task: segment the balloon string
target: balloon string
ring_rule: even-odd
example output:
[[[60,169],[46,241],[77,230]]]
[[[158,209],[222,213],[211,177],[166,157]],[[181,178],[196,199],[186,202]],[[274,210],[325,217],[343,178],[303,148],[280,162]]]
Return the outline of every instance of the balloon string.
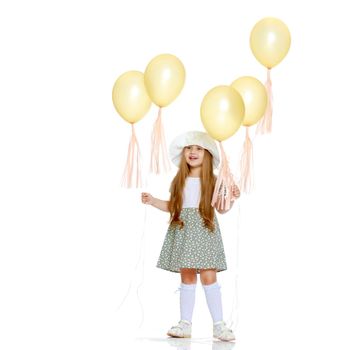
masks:
[[[273,104],[272,83],[270,76],[270,68],[268,68],[267,71],[267,79],[265,85],[267,92],[268,97],[267,106],[265,113],[263,117],[259,122],[257,126],[256,132],[260,134],[271,133],[272,127],[272,122]]]
[[[142,262],[142,279],[140,284],[138,285],[137,290],[137,295],[140,307],[141,307],[142,318],[142,321],[139,327],[140,329],[142,322],[143,324],[143,315],[144,315],[142,302],[140,298],[139,293],[140,288],[143,283],[144,279],[144,253],[143,255],[144,249],[144,243],[145,229],[147,217],[147,209],[145,205],[144,221],[144,225],[141,238],[141,242],[140,247],[138,259],[133,271],[129,284],[127,291],[122,300],[122,301],[117,308],[116,311],[119,312],[120,310],[130,293],[130,291],[136,272],[138,267],[141,260],[141,256],[143,257]]]
[[[138,328],[140,329],[143,324],[144,318],[144,308],[142,303],[142,299],[140,297],[140,289],[143,284],[144,280],[144,275],[145,255],[145,248],[144,241],[146,228],[147,216],[147,205],[145,205],[144,215],[144,219],[142,235],[141,242],[140,246],[141,246],[139,257],[139,261],[140,260],[141,252],[143,252],[142,259],[142,270],[141,281],[137,288],[137,295],[139,303],[141,310],[141,321]],[[145,188],[148,188],[148,174],[147,174],[145,182]]]
[[[238,287],[239,265],[239,240],[240,222],[241,212],[240,208],[240,204],[238,201],[237,229],[236,232],[237,232],[236,237],[236,254],[235,252],[236,259],[236,263],[235,267],[236,271],[235,276],[235,289],[233,295],[231,312],[230,317],[228,323],[229,324],[229,328],[232,328],[234,332],[236,331],[238,324],[239,317],[238,312],[239,314],[239,308]],[[235,320],[233,320],[233,315],[235,315]]]
[[[121,183],[121,186],[129,188],[132,187],[133,183],[134,164],[135,160],[135,151],[136,153],[136,187],[140,187],[142,182],[141,175],[141,154],[139,144],[135,132],[134,123],[131,124],[132,130],[132,134],[129,142],[127,158],[126,164],[125,166]]]
[[[253,145],[251,140],[249,136],[249,130],[247,126],[246,129],[246,135],[241,158],[240,165],[241,173],[239,182],[241,190],[246,193],[249,193],[253,184]]]
[[[142,256],[142,268],[141,281],[137,288],[136,292],[138,300],[141,310],[141,321],[139,325],[139,329],[142,326],[144,318],[144,310],[142,301],[140,297],[140,289],[144,281],[144,265],[145,261],[144,254],[145,256],[144,250],[145,252],[144,246],[145,248],[144,241],[146,228],[147,216],[147,205],[145,205],[144,216],[143,230],[142,231],[140,247],[139,252],[138,259],[133,271],[126,294],[124,296],[121,302],[115,311],[119,312],[121,308],[124,304],[128,296],[129,296],[131,287],[138,267],[140,263]],[[147,189],[148,185],[148,176],[146,176],[145,182],[145,186]]]
[[[145,253],[143,253],[142,264],[142,275],[141,281],[137,288],[137,295],[139,303],[141,310],[141,320],[138,328],[141,328],[142,324],[143,326],[144,316],[144,309],[141,298],[140,297],[140,289],[143,284],[144,280],[144,272],[145,256],[144,258]],[[146,222],[146,209],[145,207],[144,224],[144,228],[142,238],[142,244],[141,242],[142,247],[142,251],[144,251],[144,234]]]
[[[152,144],[151,145],[151,161],[150,168],[151,172],[158,174],[160,173],[160,163],[159,165],[160,151],[162,155],[163,160],[163,164],[165,171],[170,171],[170,162],[168,158],[167,148],[165,138],[164,127],[163,129],[161,114],[162,109],[163,108],[159,107],[158,116],[154,124],[151,140]]]
[[[231,202],[235,200],[235,198],[233,195],[232,190],[235,184],[232,173],[229,168],[229,163],[222,145],[222,141],[219,142],[221,157],[221,162],[218,175],[216,181],[214,190],[211,205],[214,207],[217,203],[219,209],[229,210]]]
[[[230,172],[229,165],[227,158],[222,145],[222,141],[219,142],[221,157],[221,162],[218,176],[216,182],[215,186],[211,205],[214,206],[218,201],[219,205],[220,210],[224,208],[226,210],[230,208],[230,203],[235,200],[235,198],[232,192],[232,188],[236,185],[235,184],[232,173]],[[235,287],[235,291],[233,294],[233,299],[231,312],[229,324],[232,328],[233,320],[233,314],[235,310],[236,317],[233,330],[235,330],[237,326],[238,322],[238,250],[239,238],[238,233],[239,229],[237,227],[236,260],[236,266]],[[239,214],[240,216],[240,209]]]

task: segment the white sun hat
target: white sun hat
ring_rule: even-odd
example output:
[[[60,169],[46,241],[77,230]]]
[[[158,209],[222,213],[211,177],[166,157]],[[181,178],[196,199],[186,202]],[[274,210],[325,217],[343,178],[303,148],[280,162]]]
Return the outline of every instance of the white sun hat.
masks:
[[[181,158],[181,154],[184,147],[191,145],[198,145],[204,148],[212,154],[213,158],[213,169],[218,168],[220,162],[220,158],[218,149],[214,139],[205,132],[199,131],[190,131],[185,133],[178,135],[171,143],[169,147],[170,158],[175,165],[179,166]]]

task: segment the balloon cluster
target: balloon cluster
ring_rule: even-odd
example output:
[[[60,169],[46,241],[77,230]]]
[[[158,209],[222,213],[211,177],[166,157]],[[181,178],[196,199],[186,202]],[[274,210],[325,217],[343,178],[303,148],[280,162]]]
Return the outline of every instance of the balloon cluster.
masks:
[[[253,161],[252,143],[249,137],[248,127],[258,123],[257,132],[264,133],[271,132],[272,108],[272,94],[270,74],[271,68],[277,65],[285,57],[289,50],[291,38],[287,26],[279,19],[268,17],[257,22],[250,33],[250,47],[257,60],[267,68],[267,79],[265,86],[256,78],[249,76],[244,76],[237,79],[229,86],[218,86],[211,89],[205,96],[201,105],[201,119],[204,127],[209,134],[220,143],[221,163],[212,200],[213,207],[218,201],[221,208],[228,209],[231,201],[235,199],[232,195],[231,189],[235,185],[232,173],[229,168],[228,161],[221,142],[229,138],[239,129],[241,125],[246,127],[246,135],[241,158],[240,188],[245,192],[249,192],[251,187],[251,172]]]
[[[221,163],[212,201],[213,207],[219,200],[221,208],[228,208],[233,199],[231,190],[234,185],[233,176],[229,168],[228,161],[221,142],[231,137],[242,126],[246,127],[246,135],[241,160],[240,188],[245,192],[249,192],[251,184],[251,171],[253,158],[252,143],[249,137],[248,128],[253,125],[257,124],[257,132],[262,134],[271,132],[272,118],[272,85],[269,71],[284,59],[289,50],[291,39],[288,28],[280,19],[267,17],[256,23],[250,34],[250,47],[256,59],[267,68],[267,78],[265,86],[258,80],[251,76],[244,76],[234,80],[230,86],[222,85],[212,88],[203,98],[200,110],[202,124],[210,136],[219,142],[221,154]],[[166,170],[170,169],[161,117],[161,109],[170,104],[179,94],[183,87],[185,79],[185,70],[183,65],[177,57],[167,54],[156,56],[149,64],[144,73],[132,71],[125,73],[118,78],[113,88],[113,103],[119,114],[132,125],[132,134],[129,146],[128,156],[123,178],[123,183],[130,187],[132,180],[134,157],[136,147],[137,169],[137,187],[140,182],[140,165],[139,148],[136,137],[133,124],[142,118],[148,111],[152,102],[159,106],[159,113],[152,132],[152,145],[150,171],[160,173],[159,157],[161,153],[163,160],[163,165]],[[223,192],[225,196],[219,196]]]
[[[129,145],[127,160],[124,171],[122,182],[122,186],[131,187],[133,182],[135,151],[136,148],[136,187],[142,186],[141,171],[140,149],[135,133],[134,124],[145,116],[149,110],[152,102],[159,107],[159,112],[152,131],[151,156],[150,170],[156,174],[160,173],[160,154],[162,157],[164,167],[166,171],[170,170],[170,164],[167,153],[167,149],[161,117],[162,108],[168,106],[179,94],[184,86],[185,78],[185,71],[184,66],[180,60],[173,55],[167,54],[161,54],[152,59],[147,66],[144,73],[137,71],[129,71],[121,75],[115,82],[112,93],[112,98],[114,106],[122,118],[131,124],[132,129],[132,133]]]

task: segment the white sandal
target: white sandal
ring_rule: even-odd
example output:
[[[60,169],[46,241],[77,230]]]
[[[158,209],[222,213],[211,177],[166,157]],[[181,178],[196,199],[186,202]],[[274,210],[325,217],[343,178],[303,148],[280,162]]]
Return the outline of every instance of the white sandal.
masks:
[[[227,324],[223,321],[219,321],[219,322],[214,323],[213,328],[213,337],[223,341],[231,341],[235,340],[235,337],[232,330],[225,325]]]
[[[192,326],[191,322],[184,320],[180,320],[178,324],[178,325],[172,327],[167,333],[168,336],[180,338],[190,338],[191,336],[191,326]]]

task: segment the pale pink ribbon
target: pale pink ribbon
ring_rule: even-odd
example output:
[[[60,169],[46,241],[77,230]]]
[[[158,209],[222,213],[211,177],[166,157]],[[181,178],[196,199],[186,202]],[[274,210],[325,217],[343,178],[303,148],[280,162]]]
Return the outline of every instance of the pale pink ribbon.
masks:
[[[273,104],[272,83],[270,76],[270,68],[268,68],[267,71],[267,79],[265,85],[267,92],[268,97],[267,106],[264,116],[261,118],[257,126],[256,130],[256,134],[260,134],[271,133],[272,127],[272,122]]]
[[[221,141],[219,142],[221,157],[221,162],[212,198],[211,206],[215,207],[217,203],[220,210],[229,210],[231,202],[237,198],[233,194],[233,189],[235,185],[234,179],[229,167],[229,163],[223,148]]]
[[[165,171],[169,171],[171,169],[167,151],[166,141],[165,140],[164,129],[162,124],[161,113],[162,109],[163,108],[159,107],[158,116],[154,124],[151,141],[152,142],[151,147],[151,156],[150,171],[154,173],[159,174],[160,170],[159,158],[161,153],[163,161],[163,164]]]
[[[246,136],[241,157],[240,166],[241,170],[239,184],[240,184],[240,188],[243,192],[248,193],[249,193],[253,184],[253,145],[251,140],[249,136],[249,131],[247,126],[246,129]]]
[[[132,129],[132,133],[129,144],[126,164],[124,170],[121,186],[129,188],[133,186],[133,177],[135,157],[135,147],[136,149],[136,187],[141,187],[141,157],[140,148],[136,136],[134,127],[134,123],[131,123]]]

